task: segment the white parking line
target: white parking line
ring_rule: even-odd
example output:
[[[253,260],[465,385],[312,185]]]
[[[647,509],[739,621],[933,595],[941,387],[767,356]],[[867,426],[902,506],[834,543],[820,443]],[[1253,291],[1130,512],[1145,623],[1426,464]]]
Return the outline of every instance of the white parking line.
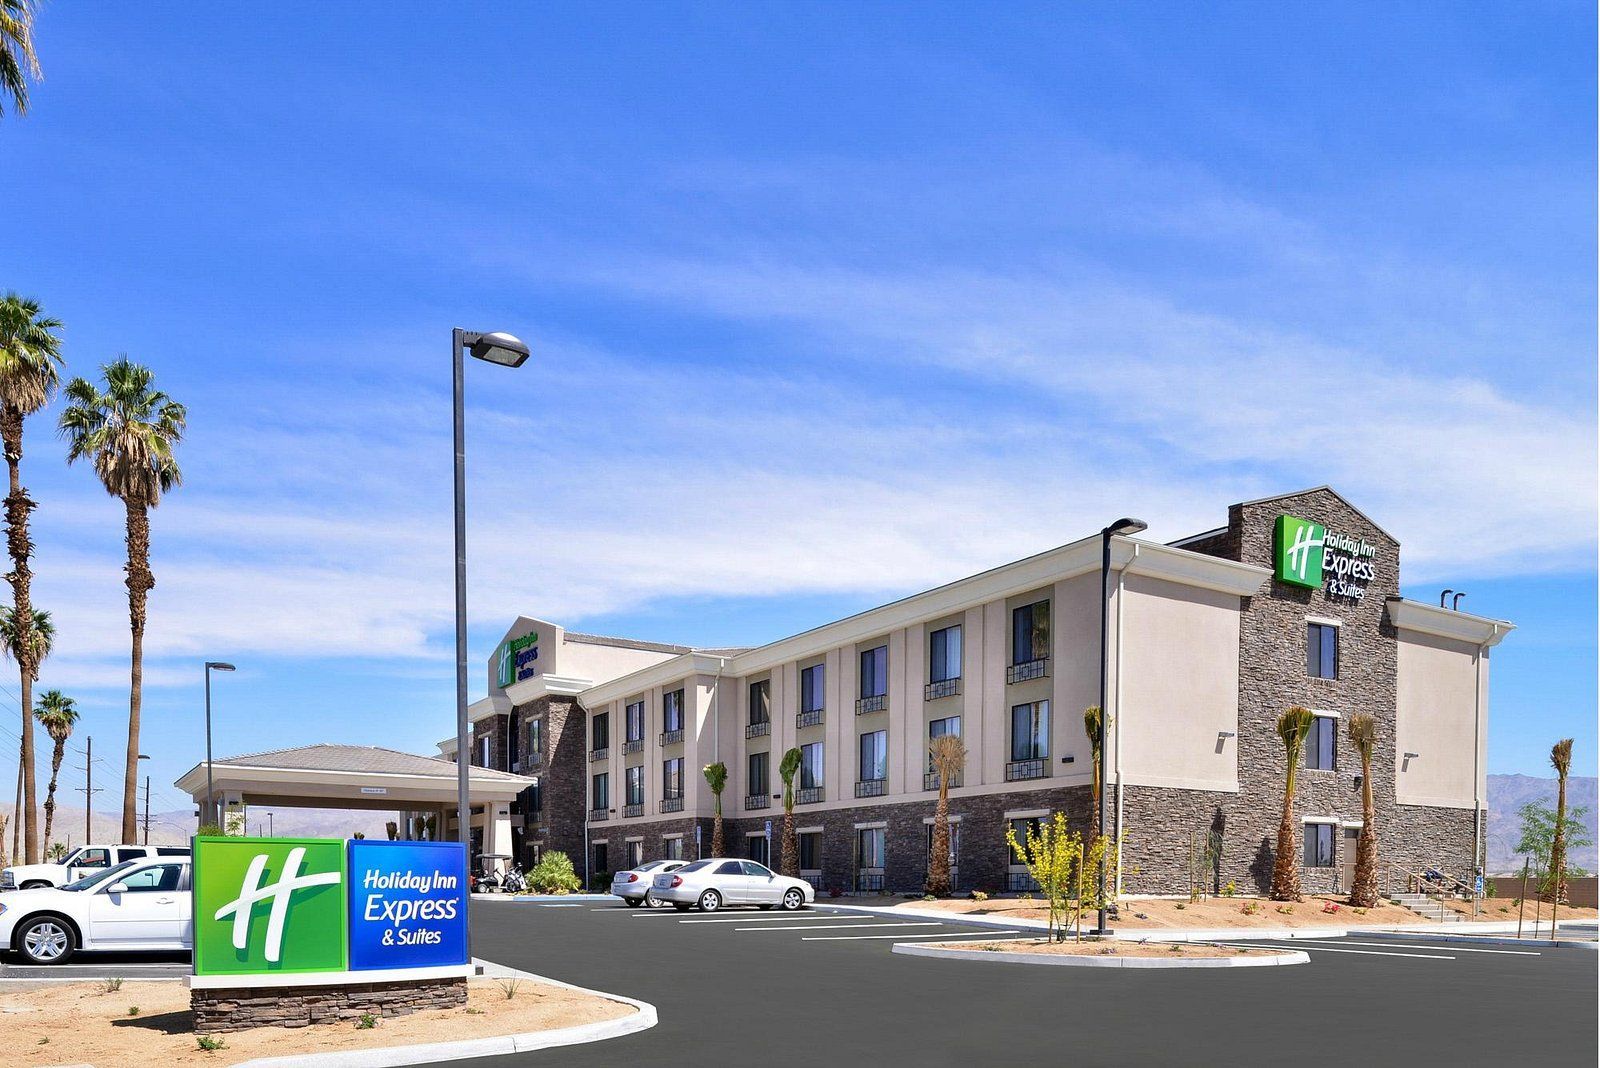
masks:
[[[1396,957],[1454,960],[1454,956],[1447,955],[1398,952],[1380,952],[1372,950],[1340,949],[1317,946],[1308,946],[1307,952],[1325,952]],[[1229,941],[1226,945],[1282,951],[1293,946],[1250,944]],[[1292,943],[1297,944],[1306,940],[1294,939]]]
[[[773,931],[829,929],[833,927],[856,930],[871,928],[944,926],[941,922],[929,921],[925,922],[873,923],[855,925],[849,924],[784,927],[766,927],[734,928],[735,931]]]
[[[679,919],[679,923],[740,923],[744,922],[805,921],[838,920],[842,919],[863,921],[875,918],[870,916],[853,917],[822,914],[809,916],[792,914],[772,915],[761,915],[757,914],[725,917],[684,918]]]
[[[980,941],[995,940],[1000,941],[1015,940],[1004,936],[1021,935],[1021,931],[1011,930],[1009,931],[995,931],[985,935],[953,936],[937,933],[894,934],[890,935],[803,936],[800,941],[833,940],[856,940],[891,939],[896,940],[919,939],[938,939],[942,941]]]
[[[1408,947],[1417,949],[1440,950],[1447,950],[1452,953],[1462,952],[1469,953],[1485,953],[1511,955],[1541,955],[1539,951],[1480,949],[1460,947],[1453,945],[1432,945],[1409,941],[1375,942],[1353,941],[1345,939],[1338,939],[1333,944],[1390,948]],[[1324,943],[1331,940],[1317,940],[1294,938],[1294,942]]]

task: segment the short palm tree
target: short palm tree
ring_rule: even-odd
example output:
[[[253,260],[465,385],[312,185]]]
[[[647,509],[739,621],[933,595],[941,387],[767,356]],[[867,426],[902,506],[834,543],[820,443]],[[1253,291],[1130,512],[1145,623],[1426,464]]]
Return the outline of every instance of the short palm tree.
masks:
[[[121,841],[135,841],[137,764],[142,698],[142,658],[148,594],[156,583],[149,564],[150,534],[148,511],[160,504],[161,496],[182,483],[173,448],[182,438],[187,421],[184,407],[153,387],[153,372],[123,357],[103,367],[104,389],[83,378],[74,378],[65,391],[69,404],[60,417],[60,430],[69,442],[68,461],[89,460],[106,491],[124,502],[126,517],[127,562],[125,566],[131,625],[131,681]]]
[[[728,769],[723,762],[719,761],[703,767],[703,774],[714,798],[714,816],[712,842],[712,855],[718,857],[723,856],[724,842],[723,832],[722,795],[727,783]]]
[[[966,757],[966,746],[959,735],[945,734],[932,739],[929,744],[929,757],[938,782],[938,793],[932,830],[932,840],[925,893],[946,897],[952,890],[948,794],[950,788],[963,769]]]
[[[1353,880],[1348,903],[1357,908],[1372,908],[1378,905],[1378,882],[1377,867],[1378,845],[1372,775],[1372,760],[1377,738],[1377,720],[1368,713],[1356,713],[1349,718],[1346,731],[1348,739],[1358,752],[1362,767],[1362,802],[1363,820],[1357,843]]]
[[[1297,839],[1293,823],[1293,807],[1297,769],[1315,717],[1310,710],[1297,706],[1287,710],[1278,717],[1276,728],[1285,748],[1287,760],[1284,794],[1269,898],[1279,901],[1301,901]]]
[[[1551,845],[1549,876],[1552,892],[1552,901],[1556,906],[1566,902],[1567,895],[1566,860],[1566,803],[1573,739],[1564,739],[1555,744],[1551,751],[1551,763],[1558,776],[1558,794]]]
[[[793,817],[794,795],[794,779],[800,768],[802,758],[799,748],[790,748],[783,756],[779,765],[779,774],[783,784],[782,802],[784,809],[780,861],[780,874],[798,878],[798,850]]]
[[[50,774],[44,806],[44,841],[48,843],[51,839],[59,770],[65,754],[65,747],[79,717],[74,700],[53,688],[41,694],[34,714],[40,725],[44,727],[54,743]]]
[[[40,80],[41,74],[34,47],[32,30],[37,0],[0,0],[0,101],[9,96],[14,111],[19,115],[26,113],[28,102],[27,80]],[[4,114],[4,107],[0,105],[0,114]]]
[[[38,666],[49,654],[53,646],[55,633],[49,612],[36,609],[30,609],[31,623],[24,636],[17,613],[10,607],[0,606],[0,651],[20,664],[24,662],[24,655],[33,666],[31,675],[24,671],[26,686],[23,692],[31,695],[32,682],[37,679]],[[34,803],[33,772],[32,717],[24,725],[26,762],[20,763],[17,790],[17,807],[12,822],[12,839],[11,856],[20,860],[24,855],[20,850],[21,843],[19,836],[25,822],[29,823],[28,834],[32,845],[25,848],[36,849],[43,847],[37,840],[38,828],[31,821],[20,818],[25,810],[31,817]],[[30,648],[26,655],[19,647],[24,640]]]
[[[47,405],[59,386],[61,322],[43,315],[38,302],[9,292],[0,298],[0,433],[9,472],[9,493],[4,499],[13,604],[24,633],[18,635],[14,651],[20,675],[20,705],[23,717],[20,762],[23,786],[20,812],[27,862],[36,863],[40,859],[36,807],[36,773],[31,715],[33,682],[38,678],[38,665],[25,632],[33,615],[30,604],[32,575],[30,562],[33,546],[29,532],[29,516],[35,505],[20,479],[25,419]]]

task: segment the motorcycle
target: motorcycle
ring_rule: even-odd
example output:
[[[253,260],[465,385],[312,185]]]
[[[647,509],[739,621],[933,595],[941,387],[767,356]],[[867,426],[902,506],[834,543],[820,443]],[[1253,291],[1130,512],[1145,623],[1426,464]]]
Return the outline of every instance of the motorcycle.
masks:
[[[502,892],[509,894],[521,894],[526,893],[528,888],[525,876],[519,864],[513,862],[506,874],[501,885]]]

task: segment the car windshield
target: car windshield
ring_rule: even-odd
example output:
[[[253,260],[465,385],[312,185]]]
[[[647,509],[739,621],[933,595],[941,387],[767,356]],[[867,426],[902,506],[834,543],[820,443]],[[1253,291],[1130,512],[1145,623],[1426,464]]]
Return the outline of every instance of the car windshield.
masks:
[[[677,870],[684,873],[694,872],[705,868],[710,862],[704,860],[691,863]]]
[[[130,860],[86,876],[75,881],[63,885],[60,889],[71,891],[82,891],[90,889],[126,871],[138,862]]]
[[[79,856],[84,851],[85,847],[79,847],[66,854],[58,863],[64,866],[70,866],[74,864]]]

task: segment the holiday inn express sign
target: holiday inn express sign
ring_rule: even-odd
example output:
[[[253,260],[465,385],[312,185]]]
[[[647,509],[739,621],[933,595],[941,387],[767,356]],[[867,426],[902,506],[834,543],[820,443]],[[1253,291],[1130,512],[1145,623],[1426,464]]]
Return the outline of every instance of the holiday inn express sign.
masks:
[[[250,977],[286,973],[337,973],[468,965],[466,857],[462,843],[308,839],[208,837],[195,839],[193,866],[194,966],[196,976],[238,975],[246,986]]]
[[[1328,596],[1360,601],[1365,595],[1367,583],[1374,577],[1374,547],[1364,539],[1327,530],[1323,524],[1284,514],[1277,517],[1274,533],[1276,578],[1286,584],[1311,589],[1324,589]]]
[[[535,674],[535,663],[539,660],[539,633],[535,631],[520,637],[507,640],[501,646],[497,661],[497,683],[502,689]]]

